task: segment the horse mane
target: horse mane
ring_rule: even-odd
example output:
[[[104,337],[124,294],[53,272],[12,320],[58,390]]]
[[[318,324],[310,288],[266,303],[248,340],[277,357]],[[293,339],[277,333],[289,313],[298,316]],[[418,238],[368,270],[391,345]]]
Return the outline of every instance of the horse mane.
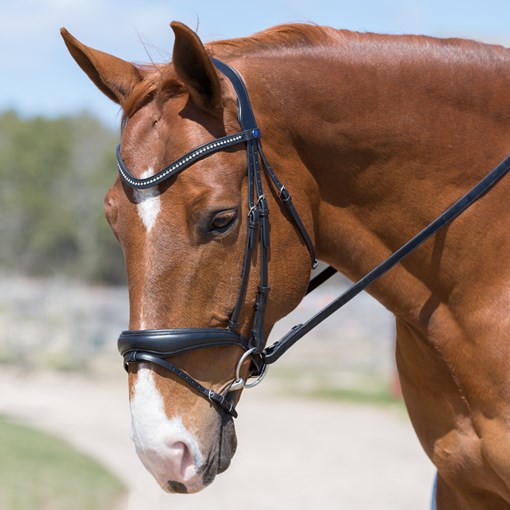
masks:
[[[216,55],[236,57],[241,54],[260,55],[284,53],[291,51],[305,51],[311,49],[315,51],[325,51],[328,56],[332,50],[337,56],[341,51],[345,54],[352,53],[352,58],[366,61],[367,56],[390,62],[408,57],[413,60],[417,57],[425,59],[443,60],[449,63],[467,63],[490,64],[504,59],[508,61],[510,53],[507,48],[497,45],[492,45],[468,39],[454,38],[441,38],[419,35],[387,35],[368,32],[357,32],[310,24],[295,23],[291,24],[278,25],[248,37],[211,42],[206,46]]]
[[[218,50],[223,53],[230,52],[237,54],[241,53],[257,53],[276,52],[289,49],[294,50],[313,48],[327,44],[340,37],[347,32],[327,27],[309,24],[296,23],[275,26],[248,37],[234,39],[215,41],[206,45],[215,52]]]
[[[145,105],[157,97],[164,101],[164,99],[181,95],[185,92],[185,87],[177,78],[172,66],[168,63],[164,64],[158,64],[142,65],[138,66],[142,73],[144,78],[132,91],[122,104],[123,115],[122,120],[122,125],[124,125],[130,117]]]

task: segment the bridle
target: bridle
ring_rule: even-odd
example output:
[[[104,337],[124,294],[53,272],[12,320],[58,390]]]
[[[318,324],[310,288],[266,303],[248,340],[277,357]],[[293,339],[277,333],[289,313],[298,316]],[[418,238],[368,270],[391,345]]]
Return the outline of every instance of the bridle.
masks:
[[[140,179],[131,174],[122,159],[120,144],[116,152],[119,173],[125,184],[135,189],[144,189],[156,186],[179,173],[194,163],[212,154],[240,144],[246,144],[248,188],[248,213],[246,245],[241,274],[240,291],[227,328],[189,328],[122,331],[118,341],[118,348],[123,357],[126,370],[131,363],[146,362],[158,365],[176,375],[203,396],[230,415],[237,416],[232,397],[233,393],[244,388],[253,387],[261,381],[265,374],[267,365],[273,363],[303,336],[344,305],[470,206],[510,170],[510,156],[505,159],[468,192],[425,228],[364,277],[306,322],[295,326],[277,342],[264,349],[265,342],[263,330],[267,298],[269,291],[268,271],[269,231],[268,207],[262,184],[261,165],[278,191],[278,196],[296,227],[310,254],[313,268],[317,265],[313,243],[292,201],[290,194],[274,173],[264,155],[260,141],[261,133],[257,126],[244,82],[235,69],[213,57],[212,62],[231,82],[237,95],[240,132],[215,139],[192,150],[151,177]],[[239,346],[243,352],[237,364],[235,379],[218,392],[205,387],[167,359],[184,352],[202,348],[219,346]],[[258,244],[260,274],[249,339],[239,333],[238,319],[246,297],[251,263]],[[307,290],[307,294],[323,283],[337,271],[329,266],[311,281]],[[249,377],[245,380],[241,374],[242,364],[250,359]],[[251,383],[246,382],[251,376],[257,379]]]
[[[119,172],[122,179],[128,186],[137,189],[144,189],[155,186],[176,175],[197,161],[217,152],[239,144],[246,144],[247,161],[248,215],[245,253],[242,267],[240,291],[227,328],[189,328],[125,331],[120,335],[118,346],[127,368],[130,363],[147,362],[156,364],[170,371],[232,416],[237,415],[229,396],[232,392],[258,384],[264,375],[266,367],[262,353],[265,341],[263,331],[267,297],[270,289],[268,278],[269,226],[267,199],[263,191],[261,165],[277,189],[279,198],[287,210],[310,253],[312,265],[316,264],[314,248],[309,235],[292,202],[290,194],[272,170],[265,157],[260,142],[260,131],[257,126],[244,82],[235,70],[219,60],[212,59],[213,63],[231,82],[237,95],[238,105],[238,119],[242,130],[237,133],[218,138],[194,149],[149,178],[139,179],[131,174],[122,159],[119,145],[116,152]],[[236,379],[220,393],[204,387],[194,379],[166,359],[183,352],[200,348],[224,346],[237,345],[244,351],[236,367]],[[258,244],[260,267],[259,283],[254,308],[250,337],[246,339],[239,331],[239,316],[246,297],[252,259]],[[254,383],[248,383],[241,376],[241,367],[247,358],[251,359],[250,376],[259,377]]]

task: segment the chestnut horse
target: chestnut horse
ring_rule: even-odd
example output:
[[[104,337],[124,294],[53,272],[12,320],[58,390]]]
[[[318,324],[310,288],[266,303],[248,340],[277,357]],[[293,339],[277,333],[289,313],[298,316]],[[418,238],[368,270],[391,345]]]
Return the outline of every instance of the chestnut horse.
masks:
[[[299,24],[276,27],[248,38],[214,42],[204,46],[196,33],[180,23],[172,23],[175,39],[172,64],[138,66],[86,46],[62,29],[62,34],[73,57],[100,90],[123,108],[121,159],[135,178],[147,178],[202,143],[240,131],[236,94],[229,80],[211,64],[211,55],[234,67],[244,79],[261,133],[266,158],[290,193],[318,257],[352,279],[360,278],[451,205],[510,152],[510,50],[465,40],[362,34]],[[397,324],[396,358],[406,405],[421,444],[438,470],[437,506],[438,510],[510,509],[510,300],[508,256],[510,252],[508,178],[502,180],[476,203],[368,289],[371,294],[395,315]],[[119,176],[105,197],[105,211],[110,224],[123,249],[128,273],[131,330],[157,330],[163,328],[226,328],[238,298],[246,243],[248,214],[246,149],[243,143],[201,159],[169,180],[143,190],[132,189]],[[178,377],[154,363],[129,364],[129,383],[134,442],[141,460],[166,491],[198,492],[228,466],[237,444],[231,417]],[[269,282],[271,287],[263,329],[266,340],[274,323],[298,306],[308,285],[311,258],[300,231],[281,203],[267,172],[262,177],[270,214]],[[219,394],[233,381],[242,351],[237,345],[221,345],[177,353],[171,362],[195,381]],[[255,255],[239,317],[239,331],[249,338],[262,258]]]

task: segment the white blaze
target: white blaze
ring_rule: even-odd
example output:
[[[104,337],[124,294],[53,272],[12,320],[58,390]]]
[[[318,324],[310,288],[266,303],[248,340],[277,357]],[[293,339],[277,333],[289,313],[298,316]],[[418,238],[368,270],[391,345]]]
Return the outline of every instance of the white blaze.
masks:
[[[140,364],[137,373],[137,378],[130,403],[132,422],[132,438],[139,456],[143,463],[164,489],[169,491],[168,482],[173,481],[182,483],[193,492],[195,484],[202,485],[199,471],[204,462],[203,458],[195,438],[188,432],[179,416],[169,419],[165,412],[163,399],[155,383],[152,370],[144,364]],[[136,190],[134,195],[137,203],[137,211],[148,235],[154,227],[161,209],[160,194],[158,185],[144,190]],[[140,328],[145,329],[144,312],[144,298],[142,298],[142,305],[140,321]],[[150,168],[141,175],[142,179],[154,176],[154,168]]]
[[[203,458],[195,439],[185,428],[180,417],[168,418],[165,413],[163,399],[156,386],[153,376],[153,372],[144,364],[140,364],[138,369],[137,378],[130,404],[132,420],[132,439],[135,444],[138,455],[146,467],[165,490],[169,480],[177,481],[185,484],[190,482],[198,476],[197,472],[203,464]],[[183,462],[182,453],[182,446],[185,445],[191,455],[191,459]]]
[[[135,198],[137,202],[137,208],[139,216],[146,229],[147,233],[150,233],[156,222],[157,217],[160,211],[161,206],[158,185],[150,188],[142,190],[135,190]],[[151,167],[142,174],[140,178],[144,179],[154,175],[154,169]]]
[[[159,187],[156,184],[156,186],[146,189],[134,191],[134,197],[137,204],[137,208],[138,214],[145,228],[148,236],[154,227],[161,208],[161,204]],[[140,314],[140,329],[145,329],[145,319],[144,315],[145,305],[145,294],[142,299]],[[155,172],[153,168],[149,167],[139,178],[144,179],[153,176]]]

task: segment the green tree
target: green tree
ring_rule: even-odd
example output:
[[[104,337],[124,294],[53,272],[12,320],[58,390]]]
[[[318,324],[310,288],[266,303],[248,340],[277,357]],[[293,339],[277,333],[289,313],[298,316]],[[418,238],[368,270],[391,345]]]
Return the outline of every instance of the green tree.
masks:
[[[115,176],[114,148],[119,136],[88,114],[51,119],[40,117],[24,119],[11,110],[0,116],[0,238],[0,268],[35,275],[62,274],[83,279],[111,283],[124,283],[124,267],[120,250],[104,218],[102,210],[103,197]]]

